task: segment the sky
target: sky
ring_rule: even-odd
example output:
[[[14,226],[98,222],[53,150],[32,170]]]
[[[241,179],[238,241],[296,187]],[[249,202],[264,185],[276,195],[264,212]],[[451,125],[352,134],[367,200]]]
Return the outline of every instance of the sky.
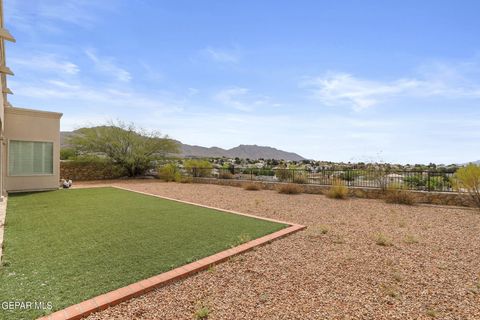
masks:
[[[188,144],[229,148],[242,144],[265,145],[297,153],[309,159],[336,161],[379,161],[399,163],[461,163],[480,159],[480,1],[402,0],[350,0],[338,1],[316,0],[244,0],[240,1],[198,0],[4,0],[6,26],[18,41],[7,45],[7,63],[16,75],[9,79],[9,86],[15,94],[9,98],[13,106],[63,112],[61,127],[64,131],[116,121],[132,122],[144,129],[157,131]]]

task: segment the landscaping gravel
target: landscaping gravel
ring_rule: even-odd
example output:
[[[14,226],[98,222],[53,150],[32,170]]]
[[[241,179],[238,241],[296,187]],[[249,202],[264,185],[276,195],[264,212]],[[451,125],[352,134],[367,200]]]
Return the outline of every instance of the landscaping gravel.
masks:
[[[341,200],[329,199],[321,195],[285,195],[270,191],[247,191],[240,188],[214,185],[166,183],[155,181],[115,181],[114,184],[137,190],[207,205],[307,225],[307,229],[236,257],[211,269],[90,316],[89,319],[194,319],[201,309],[211,319],[476,319],[480,319],[480,215],[476,210],[431,206],[410,206],[387,204],[380,200],[355,199]],[[80,186],[108,184],[104,182],[85,184]]]

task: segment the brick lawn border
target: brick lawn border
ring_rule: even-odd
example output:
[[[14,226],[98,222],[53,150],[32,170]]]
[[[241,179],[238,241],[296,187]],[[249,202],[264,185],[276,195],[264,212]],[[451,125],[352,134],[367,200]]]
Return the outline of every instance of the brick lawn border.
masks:
[[[208,206],[139,191],[117,186],[110,186],[115,188],[168,200],[215,210],[278,223],[289,225],[288,227],[278,231],[245,243],[230,249],[215,254],[152,277],[95,297],[40,318],[37,320],[76,320],[87,316],[93,313],[121,303],[135,297],[140,296],[148,292],[207,269],[211,266],[227,260],[231,257],[290,234],[306,228],[305,226],[243,213]]]

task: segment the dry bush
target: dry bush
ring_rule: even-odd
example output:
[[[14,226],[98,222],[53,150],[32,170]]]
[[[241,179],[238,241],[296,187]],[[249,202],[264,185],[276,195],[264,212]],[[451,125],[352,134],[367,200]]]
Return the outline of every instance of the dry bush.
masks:
[[[233,179],[234,177],[234,176],[231,172],[227,171],[222,171],[221,173],[220,171],[218,178],[221,179]]]
[[[400,186],[390,185],[387,189],[385,193],[385,200],[387,203],[391,203],[409,205],[414,205],[416,201],[414,194],[410,191],[405,189],[404,187]]]
[[[253,183],[250,183],[243,185],[243,189],[245,190],[252,191],[256,191],[261,190],[261,186],[257,184]]]
[[[375,241],[376,244],[380,246],[392,246],[393,244],[391,240],[387,236],[382,233],[378,233],[376,236]]]
[[[338,179],[336,179],[330,188],[327,193],[327,197],[334,199],[346,199],[348,195],[348,188]]]
[[[307,175],[303,172],[295,172],[293,176],[292,177],[293,183],[304,184],[306,184],[308,182]]]
[[[296,184],[284,184],[279,187],[278,192],[282,194],[298,194],[302,192],[302,191],[301,187]]]

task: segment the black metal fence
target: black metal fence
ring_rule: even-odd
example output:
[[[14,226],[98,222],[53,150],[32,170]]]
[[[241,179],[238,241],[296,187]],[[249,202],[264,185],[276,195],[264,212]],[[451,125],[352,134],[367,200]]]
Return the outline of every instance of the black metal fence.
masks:
[[[372,169],[331,170],[329,169],[313,170],[299,169],[280,169],[246,168],[235,167],[233,168],[194,168],[186,169],[185,173],[194,177],[206,177],[224,179],[251,180],[271,182],[284,182],[304,184],[327,185],[332,185],[336,183],[340,183],[350,187],[355,187],[378,188],[384,189],[389,188],[401,188],[409,190],[453,192],[453,180],[454,172],[434,171],[404,171],[394,170]]]

